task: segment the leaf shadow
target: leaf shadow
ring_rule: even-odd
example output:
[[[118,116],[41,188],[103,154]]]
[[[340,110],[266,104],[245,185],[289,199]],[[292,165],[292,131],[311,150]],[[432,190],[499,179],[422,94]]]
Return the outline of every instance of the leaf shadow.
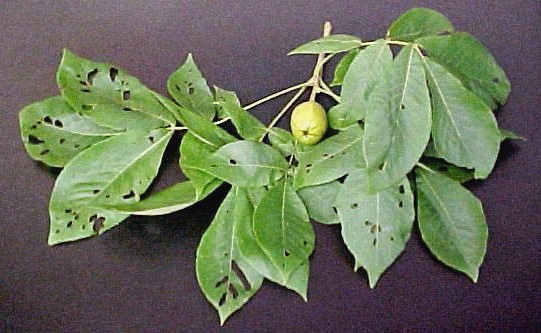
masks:
[[[107,242],[111,242],[115,250],[127,252],[134,256],[155,257],[163,255],[177,255],[176,250],[183,248],[195,253],[199,240],[213,219],[214,215],[225,196],[227,192],[226,186],[222,186],[204,200],[192,206],[180,211],[165,215],[155,216],[131,216],[116,228],[115,232],[110,233]]]
[[[517,154],[520,152],[520,146],[517,142],[517,140],[506,140],[501,143],[500,150],[498,157],[494,166],[493,171],[503,166]],[[481,179],[474,179],[468,181],[464,183],[465,187],[474,192],[481,187],[485,180]]]
[[[520,146],[517,141],[518,140],[506,140],[501,143],[499,156],[498,156],[494,169],[495,169],[504,164],[515,155],[519,153],[520,151]],[[521,141],[524,143],[524,141],[520,140]]]
[[[50,166],[40,161],[32,160],[33,164],[40,169],[45,171],[49,173],[50,175],[54,176],[54,178],[58,177],[58,176],[62,170],[62,169],[63,168]]]

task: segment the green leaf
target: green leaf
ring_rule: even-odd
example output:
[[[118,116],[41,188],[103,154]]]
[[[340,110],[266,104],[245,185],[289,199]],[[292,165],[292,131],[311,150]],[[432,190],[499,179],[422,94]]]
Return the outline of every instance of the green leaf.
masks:
[[[476,178],[474,176],[474,171],[469,169],[465,169],[448,163],[440,159],[430,158],[431,159],[424,160],[423,163],[425,166],[452,179],[461,183],[463,183]]]
[[[517,140],[521,140],[526,141],[526,138],[521,136],[514,132],[509,130],[499,128],[501,129],[499,129],[501,137],[501,141],[508,140],[506,139]]]
[[[388,39],[412,42],[421,37],[443,34],[454,32],[454,28],[450,21],[445,16],[438,12],[427,8],[412,8],[396,19],[391,25],[387,34]]]
[[[253,227],[256,238],[262,249],[271,260],[276,269],[280,272],[280,283],[285,285],[292,275],[301,265],[307,261],[314,248],[315,237],[314,232],[304,205],[302,201],[292,187],[288,180],[284,179],[271,188],[269,190],[255,209]]]
[[[31,104],[23,109],[19,114],[21,134],[25,149],[32,158],[54,167],[62,167],[70,160],[79,153],[90,146],[118,133],[112,129],[97,125],[92,119],[79,115],[66,103],[62,97],[57,96]]]
[[[385,41],[380,39],[373,44],[362,50],[358,54],[352,62],[344,76],[341,91],[341,102],[337,105],[329,110],[328,115],[330,127],[337,129],[342,129],[364,118],[368,107],[368,101],[375,88],[380,82],[382,77],[389,69],[392,65],[392,53]]]
[[[432,136],[436,150],[443,159],[455,165],[471,169],[475,168],[475,178],[486,178],[493,168],[498,155],[501,135],[492,112],[482,101],[464,87],[461,82],[443,67],[435,62],[425,58],[426,69],[432,98],[433,112],[433,119]]]
[[[212,175],[231,184],[242,187],[259,187],[267,185],[283,177],[288,168],[288,164],[282,155],[275,149],[263,143],[241,140],[223,146],[207,157],[206,165],[200,165],[199,170]]]
[[[134,77],[127,74],[117,67],[110,64],[91,61],[77,56],[65,49],[57,74],[57,82],[63,97],[77,112],[92,118],[100,125],[121,130],[127,129],[144,130],[152,129],[175,123],[173,115],[157,100],[156,93],[147,88]]]
[[[216,148],[232,142],[236,141],[236,138],[220,127],[216,125],[211,121],[194,112],[184,108],[176,108],[175,116],[180,122],[190,130],[190,132],[200,140]]]
[[[505,103],[510,92],[510,84],[504,72],[499,66],[493,57],[481,42],[471,35],[467,33],[460,32],[445,36],[438,36],[422,38],[417,41],[428,54],[430,58],[446,68],[450,72],[462,81],[466,88],[470,90],[488,105],[491,109],[495,109],[497,105]]]
[[[344,77],[348,70],[352,62],[360,51],[360,49],[353,49],[348,52],[342,57],[338,63],[335,68],[333,81],[330,84],[331,87],[342,85]]]
[[[104,207],[116,204],[133,202],[139,200],[140,194],[144,192],[157,174],[162,155],[168,142],[172,135],[172,131],[160,129],[148,133],[136,131],[127,132],[98,143],[83,151],[68,163],[57,178],[52,194],[49,208],[51,221],[49,239],[49,245],[65,242],[72,241],[102,233],[117,225],[129,215],[112,211]]]
[[[317,39],[304,44],[296,48],[288,53],[288,55],[301,54],[335,53],[344,52],[362,46],[362,41],[358,37],[349,35],[341,34],[336,34]]]
[[[286,130],[276,127],[270,128],[268,139],[269,137],[269,141],[273,147],[281,152],[285,156],[289,156],[295,153],[295,139],[292,134],[292,133]]]
[[[264,124],[255,117],[241,107],[234,92],[227,91],[216,87],[216,104],[224,115],[230,117],[239,135],[244,139],[257,142],[267,133],[266,125]]]
[[[215,107],[216,113],[218,119],[223,119],[227,117],[227,116],[223,107],[219,102],[227,105],[231,105],[239,107],[242,107],[240,102],[235,92],[226,90],[218,87],[214,85],[214,101],[213,103]]]
[[[212,186],[212,190],[205,191],[203,196],[197,196],[196,190],[193,184],[189,181],[183,181],[171,186],[156,193],[143,200],[127,204],[123,204],[115,205],[110,208],[120,212],[132,215],[144,215],[148,216],[157,215],[163,215],[178,211],[188,207],[203,199],[207,195],[219,186]]]
[[[367,194],[363,187],[367,185],[365,175],[359,172],[350,174],[344,184],[337,198],[337,208],[342,226],[342,236],[346,245],[355,258],[355,270],[362,266],[368,274],[370,287],[374,288],[379,278],[384,272],[396,259],[404,249],[410,235],[415,215],[413,195],[411,191],[409,182],[406,177],[399,183],[394,186],[373,194]]]
[[[392,74],[381,77],[382,82],[376,87],[371,97],[365,120],[365,133],[363,141],[364,153],[364,159],[367,166],[366,172],[369,178],[369,191],[374,192],[392,185],[403,179],[414,166],[424,152],[430,137],[431,121],[431,110],[429,93],[421,59],[413,46],[409,45],[402,49],[394,62]]]
[[[338,179],[346,174],[354,168],[360,168],[364,167],[362,156],[362,142],[364,130],[356,124],[336,134],[313,146],[306,151],[298,153],[297,159],[299,162],[294,181],[295,188],[299,189],[304,187],[322,184]]]
[[[237,236],[237,242],[239,250],[250,264],[255,269],[266,278],[296,292],[305,300],[307,299],[306,293],[307,289],[309,269],[309,260],[301,264],[291,275],[288,280],[284,282],[281,272],[276,266],[271,259],[263,250],[258,243],[253,230],[253,218],[247,218],[240,221]],[[246,192],[253,207],[257,207],[268,192],[263,188],[247,188]],[[249,216],[253,216],[252,212]]]
[[[207,119],[212,120],[216,112],[213,103],[214,99],[209,87],[195,63],[191,54],[189,54],[185,62],[173,73],[169,77],[167,83],[168,90],[175,101],[183,107],[196,113]]]
[[[222,184],[222,181],[211,175],[205,172],[201,171],[207,164],[205,157],[215,152],[217,148],[198,139],[192,132],[188,132],[184,136],[181,142],[180,149],[180,157],[179,164],[182,171],[191,182],[195,189],[197,198],[204,198]]]
[[[302,262],[296,270],[292,272],[285,286],[289,289],[293,290],[302,297],[305,302],[307,301],[307,292],[309,279],[309,275],[310,261],[306,260],[305,262]]]
[[[417,195],[418,200],[417,207],[418,222],[422,237],[432,253],[441,261],[451,267],[468,275],[475,283],[478,279],[479,269],[485,255],[488,235],[488,230],[480,201],[470,192],[464,188],[457,182],[437,173],[431,172],[417,168],[416,173]]]
[[[335,210],[335,204],[336,198],[340,190],[341,186],[340,182],[336,181],[314,186],[305,187],[299,190],[298,194],[304,203],[308,212],[310,218],[320,223],[327,224],[336,224],[340,223],[338,216]]]
[[[238,242],[239,238],[238,233],[241,226],[251,222],[252,208],[243,190],[233,187],[221,205],[209,228],[205,232],[198,247],[196,261],[196,269],[197,279],[201,289],[208,300],[218,311],[222,325],[229,316],[243,306],[259,289],[263,280],[263,276],[249,264],[248,260],[239,250]]]

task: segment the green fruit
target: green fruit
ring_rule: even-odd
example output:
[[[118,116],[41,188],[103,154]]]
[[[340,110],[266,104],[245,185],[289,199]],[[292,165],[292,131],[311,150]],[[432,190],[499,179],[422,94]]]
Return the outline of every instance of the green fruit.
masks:
[[[328,124],[325,110],[319,103],[311,101],[304,102],[295,107],[292,113],[290,124],[293,136],[294,136],[300,144],[313,145],[320,141],[327,129]]]

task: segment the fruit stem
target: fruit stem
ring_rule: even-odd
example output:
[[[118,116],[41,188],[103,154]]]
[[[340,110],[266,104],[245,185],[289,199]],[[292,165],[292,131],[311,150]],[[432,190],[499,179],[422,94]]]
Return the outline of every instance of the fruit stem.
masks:
[[[421,168],[432,173],[436,173],[436,172],[424,164],[420,162],[417,162],[416,165]]]
[[[320,92],[324,93],[328,95],[334,99],[337,103],[340,103],[341,99],[340,96],[339,96],[333,92],[330,88],[324,81],[325,80],[320,80],[320,85],[321,87]]]
[[[329,59],[325,59],[325,54],[321,52],[318,56],[317,60],[311,80],[313,83],[312,91],[310,95],[309,101],[314,102],[317,94],[320,90],[320,82],[322,77],[323,71],[323,64]],[[328,21],[324,23],[323,30],[323,37],[327,37],[331,34],[332,26]]]
[[[304,92],[306,90],[307,86],[303,86],[292,98],[284,107],[280,112],[280,113],[275,116],[269,124],[265,132],[262,136],[259,141],[261,142],[267,134],[288,110]]]

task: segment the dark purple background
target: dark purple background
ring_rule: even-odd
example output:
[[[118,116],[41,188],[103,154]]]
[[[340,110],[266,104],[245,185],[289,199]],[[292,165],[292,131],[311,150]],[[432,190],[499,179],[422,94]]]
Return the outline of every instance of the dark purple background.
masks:
[[[313,68],[313,56],[286,57],[286,53],[298,44],[319,37],[323,21],[332,20],[334,32],[354,34],[368,40],[383,36],[390,21],[412,6],[428,6],[446,14],[458,29],[472,33],[485,43],[507,73],[513,88],[508,102],[498,113],[499,124],[528,138],[526,142],[505,143],[494,172],[489,179],[469,186],[483,202],[490,231],[488,250],[478,284],[438,263],[424,247],[416,229],[404,253],[382,278],[375,290],[369,290],[364,272],[353,273],[353,260],[342,243],[339,228],[316,225],[317,245],[313,256],[307,304],[293,293],[267,282],[252,300],[226,323],[225,331],[281,332],[352,331],[538,331],[541,318],[541,219],[540,171],[541,37],[540,27],[541,3],[537,1],[427,1],[314,1],[0,1],[0,135],[1,139],[0,276],[0,331],[29,332],[97,332],[220,331],[218,316],[199,291],[194,272],[195,248],[223,195],[223,191],[191,209],[165,216],[148,218],[133,217],[101,237],[55,247],[47,247],[48,219],[47,206],[55,175],[26,155],[19,137],[17,113],[25,105],[58,93],[54,74],[64,47],[92,60],[113,62],[136,76],[151,88],[164,94],[167,77],[191,51],[209,83],[237,91],[244,104],[307,78]],[[170,149],[154,190],[181,180],[175,148]],[[268,122],[284,100],[261,107],[257,116]]]

